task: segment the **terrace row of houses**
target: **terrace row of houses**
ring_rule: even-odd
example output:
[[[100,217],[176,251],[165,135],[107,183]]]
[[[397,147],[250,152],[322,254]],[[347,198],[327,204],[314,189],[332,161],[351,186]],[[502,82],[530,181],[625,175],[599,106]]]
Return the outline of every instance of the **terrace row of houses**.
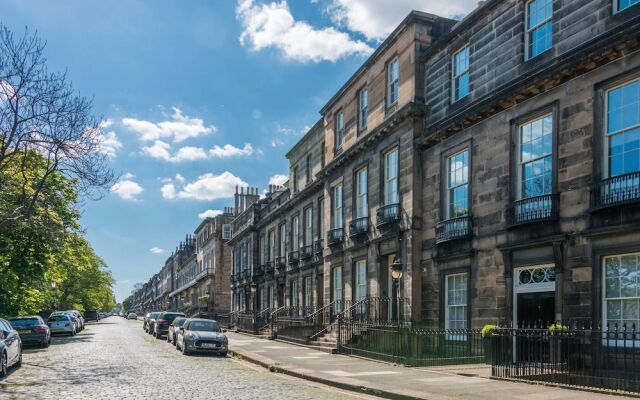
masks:
[[[640,4],[634,0],[487,0],[460,22],[416,11],[410,13],[393,32],[320,110],[320,119],[288,153],[289,179],[284,187],[271,187],[262,198],[255,189],[240,189],[233,210],[219,218],[232,227],[215,258],[225,284],[211,286],[192,284],[202,273],[199,236],[186,239],[139,296],[144,305],[192,307],[204,298],[226,301],[233,313],[259,313],[284,307],[295,308],[302,315],[369,299],[392,299],[377,311],[390,318],[405,318],[447,328],[479,327],[498,320],[545,321],[580,319],[640,325],[640,25]],[[179,280],[180,272],[190,269],[189,259],[195,265],[192,279]]]

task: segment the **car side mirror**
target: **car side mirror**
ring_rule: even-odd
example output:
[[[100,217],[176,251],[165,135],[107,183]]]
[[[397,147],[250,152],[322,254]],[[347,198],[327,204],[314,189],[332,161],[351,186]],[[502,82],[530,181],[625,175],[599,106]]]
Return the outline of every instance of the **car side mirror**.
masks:
[[[222,333],[226,333],[227,331],[227,329],[222,329]]]
[[[184,327],[179,327],[180,332],[181,331],[184,331]]]

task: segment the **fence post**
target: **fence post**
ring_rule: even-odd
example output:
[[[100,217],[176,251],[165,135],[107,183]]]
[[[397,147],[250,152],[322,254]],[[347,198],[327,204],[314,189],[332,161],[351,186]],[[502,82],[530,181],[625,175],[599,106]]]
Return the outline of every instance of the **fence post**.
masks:
[[[342,334],[341,336],[342,328],[342,317],[339,316],[338,318],[337,325],[337,352],[340,353],[341,353],[342,340]]]

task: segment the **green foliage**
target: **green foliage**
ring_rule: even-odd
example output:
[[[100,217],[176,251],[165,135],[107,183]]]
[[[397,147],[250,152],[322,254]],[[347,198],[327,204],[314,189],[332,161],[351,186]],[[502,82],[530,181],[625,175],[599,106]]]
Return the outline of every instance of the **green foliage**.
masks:
[[[131,308],[133,304],[133,295],[130,295],[122,301],[122,308],[123,312],[128,312]]]
[[[481,331],[481,333],[482,337],[486,337],[490,335],[492,331],[498,328],[496,325],[486,324],[488,325],[484,325]]]
[[[35,193],[38,183],[47,167],[47,160],[36,151],[24,151],[15,157],[0,170],[0,283],[0,316],[32,314],[49,309],[77,309],[81,311],[91,309],[110,310],[114,304],[112,289],[113,280],[105,264],[95,253],[87,241],[83,238],[79,223],[78,198],[75,188],[75,181],[55,172],[48,177],[47,183],[36,196],[33,204],[24,204],[30,193]],[[11,218],[27,207],[32,210],[26,218]]]
[[[550,333],[568,331],[569,329],[569,327],[560,323],[555,323],[549,326],[549,331]]]

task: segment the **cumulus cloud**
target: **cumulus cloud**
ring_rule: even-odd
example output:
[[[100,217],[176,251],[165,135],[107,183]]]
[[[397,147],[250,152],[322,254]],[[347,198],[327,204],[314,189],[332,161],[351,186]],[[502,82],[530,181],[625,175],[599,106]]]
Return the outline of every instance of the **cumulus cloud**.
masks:
[[[158,247],[153,247],[149,249],[150,252],[154,254],[162,254],[166,251],[165,250]]]
[[[206,152],[201,147],[188,146],[182,147],[174,154],[171,153],[171,145],[160,140],[156,140],[151,146],[144,146],[142,149],[142,153],[153,158],[175,163],[179,162],[200,160],[208,158]]]
[[[108,132],[99,134],[98,139],[98,145],[99,151],[105,155],[110,158],[115,158],[123,146],[119,139],[114,131],[110,131]]]
[[[166,199],[189,199],[211,201],[224,198],[229,198],[234,195],[236,185],[244,187],[249,185],[238,177],[227,171],[217,175],[209,173],[199,176],[195,181],[182,185],[178,189],[174,183],[168,183],[162,186],[161,191],[162,196]]]
[[[364,42],[352,39],[347,33],[339,31],[332,27],[318,29],[303,21],[296,21],[292,15],[286,0],[264,4],[254,4],[254,0],[239,0],[236,10],[236,16],[243,28],[240,38],[240,43],[254,51],[258,51],[268,48],[274,48],[279,50],[285,59],[301,62],[316,62],[329,61],[334,62],[342,58],[353,55],[369,55],[374,50]]]
[[[216,210],[208,209],[203,212],[199,213],[198,216],[200,219],[211,218],[222,214],[224,212],[220,210]]]
[[[211,150],[210,148],[209,153],[212,157],[221,158],[225,158],[236,157],[249,156],[253,154],[254,150],[251,144],[246,143],[243,148],[239,148],[229,144],[227,144],[222,147],[215,145]]]
[[[142,141],[157,141],[164,138],[172,139],[176,144],[190,138],[194,138],[216,132],[217,128],[212,125],[205,126],[203,119],[191,117],[184,115],[180,109],[173,107],[173,113],[170,120],[158,122],[154,122],[132,118],[126,118],[122,119],[122,124],[131,131],[137,134]]]
[[[277,174],[272,176],[269,180],[269,184],[272,185],[282,186],[288,180],[288,176],[283,174]]]
[[[138,196],[144,191],[143,187],[133,180],[134,176],[128,172],[117,182],[110,188],[110,191],[120,197],[121,199],[131,201],[138,201]]]
[[[438,1],[410,0],[332,0],[327,10],[333,21],[346,27],[351,31],[361,33],[369,40],[384,40],[413,9],[452,18],[459,18],[468,13],[476,7],[478,0]]]

